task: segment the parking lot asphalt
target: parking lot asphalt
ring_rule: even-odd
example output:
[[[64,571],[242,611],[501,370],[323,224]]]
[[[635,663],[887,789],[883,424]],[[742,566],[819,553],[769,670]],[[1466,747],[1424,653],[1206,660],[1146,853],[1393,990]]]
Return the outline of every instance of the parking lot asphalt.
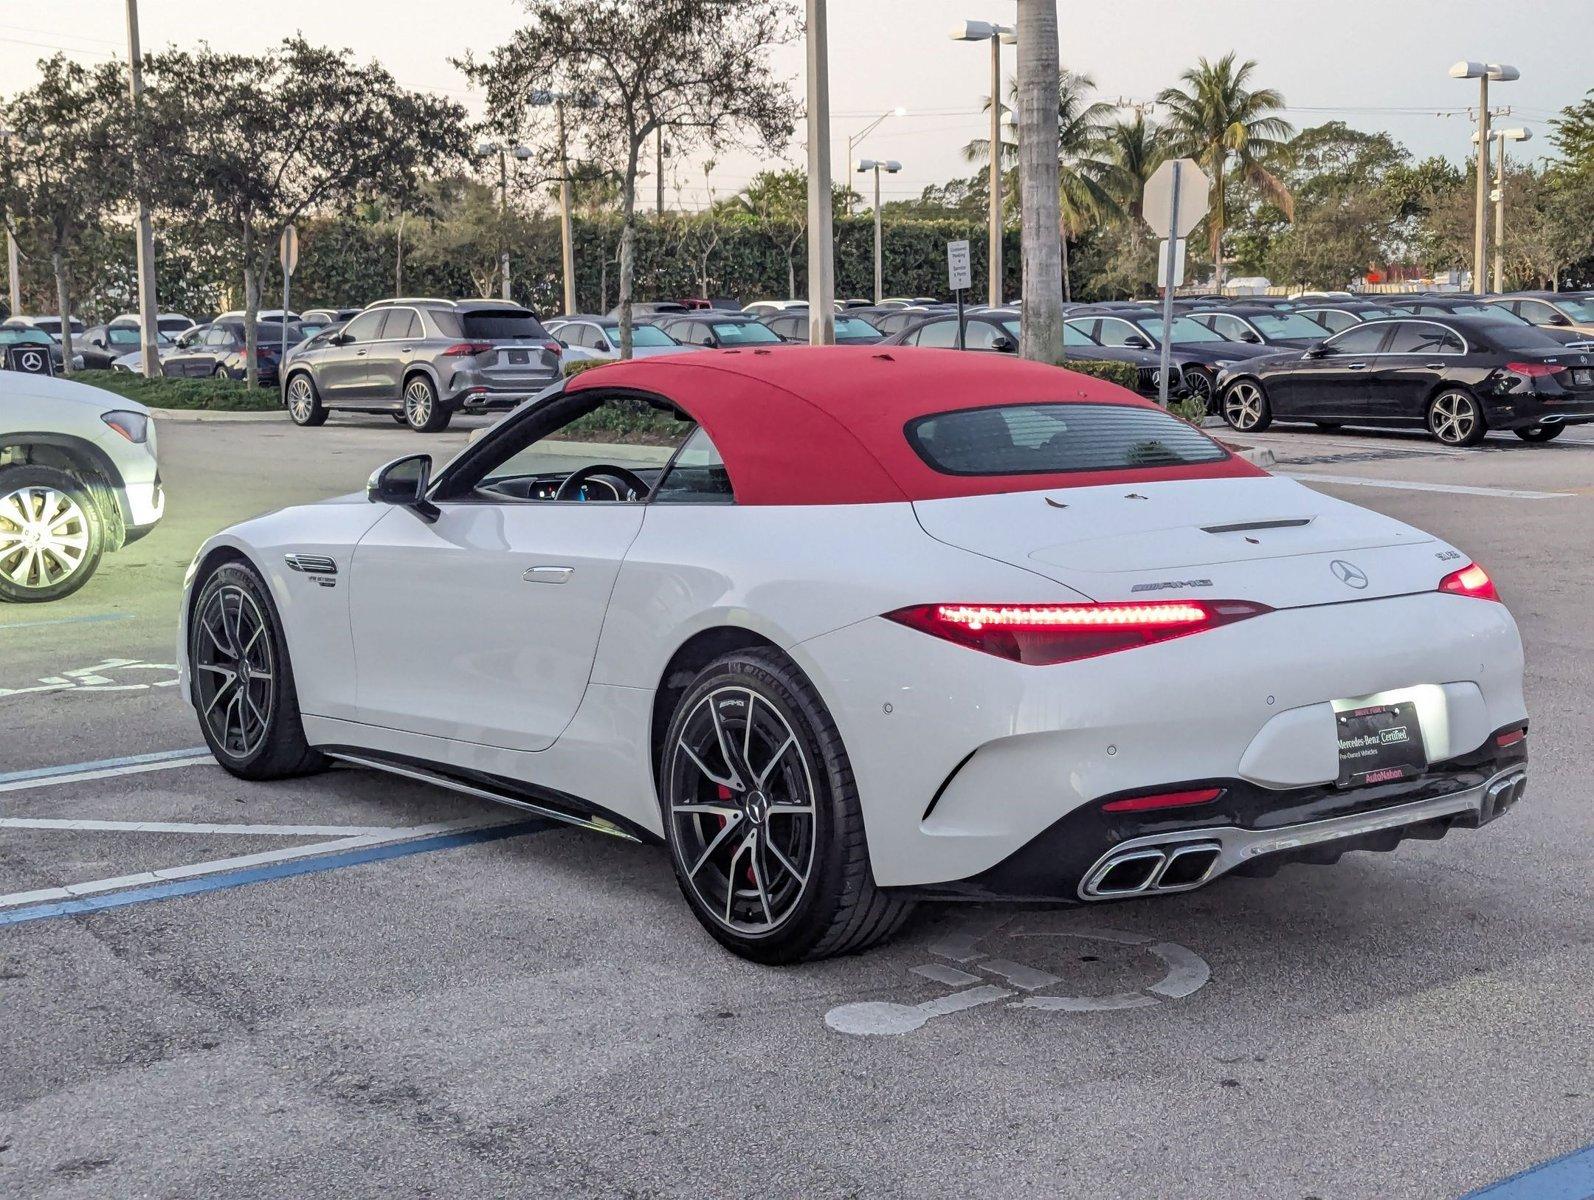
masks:
[[[447,458],[470,428],[422,439],[382,418],[337,417],[317,431],[275,421],[161,424],[168,518],[65,602],[0,610],[0,1191],[19,1197],[975,1196],[1453,1198],[1594,1141],[1594,809],[1594,623],[1588,531],[1594,523],[1594,439],[1577,430],[1543,447],[1495,438],[1477,451],[1445,451],[1418,437],[1278,428],[1242,440],[1274,451],[1280,472],[1436,532],[1487,566],[1522,627],[1527,649],[1533,776],[1527,800],[1487,829],[1157,900],[1084,908],[923,905],[896,940],[860,956],[781,970],[750,965],[719,951],[688,913],[662,852],[534,821],[465,797],[348,768],[279,785],[246,785],[189,751],[202,741],[172,682],[175,601],[192,552],[217,527],[286,504],[358,489],[373,466],[421,447]]]

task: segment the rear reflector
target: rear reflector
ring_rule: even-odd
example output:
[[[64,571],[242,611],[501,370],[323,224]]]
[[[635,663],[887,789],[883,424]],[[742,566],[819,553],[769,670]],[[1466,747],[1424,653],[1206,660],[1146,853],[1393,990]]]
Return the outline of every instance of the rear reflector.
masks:
[[[1439,591],[1490,601],[1499,601],[1500,597],[1492,581],[1483,568],[1474,563],[1466,566],[1444,577],[1438,586]]]
[[[1536,362],[1508,362],[1505,369],[1524,378],[1539,378],[1559,374],[1568,370],[1567,366],[1560,364]]]
[[[1272,611],[1268,606],[1249,602],[1200,600],[1049,605],[1035,604],[946,604],[913,606],[885,614],[887,619],[969,648],[1029,665],[1050,665],[1147,645],[1204,631]]]
[[[1506,748],[1519,743],[1526,739],[1526,730],[1518,729],[1499,734],[1496,738],[1496,745],[1500,748]]]
[[[1222,789],[1218,788],[1203,789],[1139,796],[1110,801],[1100,806],[1104,812],[1136,812],[1188,807],[1208,803],[1222,795]]]

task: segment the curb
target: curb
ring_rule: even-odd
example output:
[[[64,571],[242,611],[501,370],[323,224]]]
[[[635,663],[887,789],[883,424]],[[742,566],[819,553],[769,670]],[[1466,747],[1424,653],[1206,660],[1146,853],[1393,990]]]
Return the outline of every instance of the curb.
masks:
[[[1266,469],[1274,467],[1277,461],[1274,452],[1268,448],[1244,448],[1236,447],[1235,451],[1239,457],[1260,468]]]
[[[284,421],[288,419],[285,411],[280,409],[261,411],[236,411],[218,410],[149,408],[151,415],[163,421],[202,423],[267,422]]]

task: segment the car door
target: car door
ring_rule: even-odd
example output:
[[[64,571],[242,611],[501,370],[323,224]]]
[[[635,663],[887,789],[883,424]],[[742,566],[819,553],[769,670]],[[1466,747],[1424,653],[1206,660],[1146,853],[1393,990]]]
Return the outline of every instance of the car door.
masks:
[[[316,384],[323,400],[334,403],[358,402],[366,398],[367,359],[373,344],[379,339],[387,314],[387,309],[373,309],[362,313],[350,321],[327,349],[319,355],[315,370]]]
[[[1370,373],[1389,332],[1386,322],[1362,324],[1325,340],[1316,351],[1285,351],[1295,357],[1269,375],[1266,387],[1276,415],[1283,419],[1353,420],[1365,417],[1368,410]]]
[[[435,521],[400,506],[382,517],[356,546],[350,570],[350,613],[356,657],[356,701],[362,722],[416,734],[523,751],[539,751],[553,744],[573,717],[586,690],[612,588],[627,549],[640,530],[646,505],[635,501],[521,499],[495,489],[561,461],[568,472],[571,457],[554,458],[523,434],[556,408],[586,413],[561,399],[498,426],[482,450],[461,463],[468,486],[451,499],[439,491]],[[441,485],[459,486],[459,476]]]
[[[366,346],[365,376],[360,388],[361,393],[370,399],[395,404],[401,403],[403,377],[425,331],[418,313],[409,308],[391,308],[378,334],[378,338]]]
[[[1448,376],[1465,352],[1465,343],[1459,334],[1437,323],[1418,320],[1402,320],[1389,323],[1394,326],[1382,353],[1377,355],[1369,372],[1368,418],[1381,422],[1421,422],[1426,416],[1426,402],[1436,386]]]

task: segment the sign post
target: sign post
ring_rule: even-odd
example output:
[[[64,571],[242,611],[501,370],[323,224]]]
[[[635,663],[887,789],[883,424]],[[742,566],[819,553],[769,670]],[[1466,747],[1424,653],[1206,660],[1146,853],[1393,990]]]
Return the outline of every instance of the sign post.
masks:
[[[966,328],[964,310],[964,294],[972,285],[970,243],[966,240],[947,242],[947,253],[949,286],[956,296],[958,311],[958,333],[957,346],[961,350],[966,348]]]
[[[287,329],[290,294],[290,278],[296,268],[299,249],[296,227],[290,223],[283,229],[279,249],[279,259],[283,273],[283,293],[278,370],[280,391],[285,385],[285,364],[287,349]]]
[[[1160,339],[1159,384],[1159,403],[1166,408],[1169,403],[1173,317],[1172,302],[1175,288],[1183,281],[1185,238],[1207,212],[1210,182],[1193,159],[1171,159],[1162,163],[1147,181],[1143,194],[1143,218],[1163,241],[1159,249],[1158,275],[1163,289],[1162,335]]]

